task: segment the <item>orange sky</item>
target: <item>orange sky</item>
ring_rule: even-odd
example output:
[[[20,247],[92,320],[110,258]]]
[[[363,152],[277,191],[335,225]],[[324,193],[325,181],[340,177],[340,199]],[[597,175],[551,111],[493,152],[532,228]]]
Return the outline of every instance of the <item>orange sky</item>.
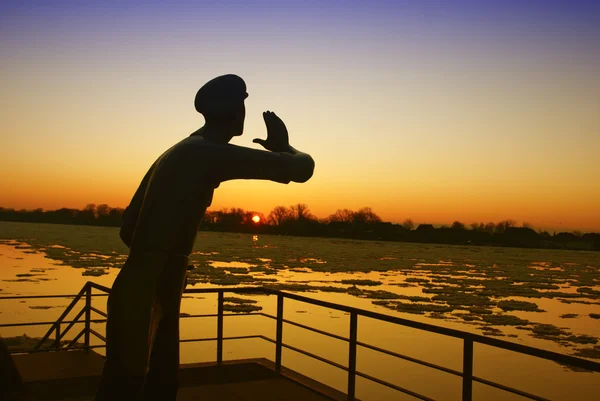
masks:
[[[315,215],[323,218],[340,208],[372,207],[384,220],[446,223],[513,219],[539,228],[600,231],[600,112],[600,54],[597,47],[598,28],[590,25],[585,12],[553,13],[550,8],[500,9],[450,7],[430,12],[413,5],[400,8],[393,2],[377,2],[378,7],[367,9],[363,2],[330,3],[324,10],[309,2],[301,5],[242,13],[223,5],[210,9],[161,9],[159,4],[124,9],[68,7],[58,14],[42,5],[32,11],[1,5],[0,76],[0,206],[19,208],[82,207],[89,202],[125,207],[147,168],[164,150],[199,127],[204,121],[193,109],[194,94],[203,83],[217,75],[236,72],[248,85],[246,132],[233,143],[254,147],[250,140],[266,135],[260,112],[274,109],[287,123],[292,145],[311,154],[316,162],[315,176],[309,183],[284,185],[265,182],[227,182],[216,191],[212,209],[235,206],[267,213],[275,206],[306,202]]]

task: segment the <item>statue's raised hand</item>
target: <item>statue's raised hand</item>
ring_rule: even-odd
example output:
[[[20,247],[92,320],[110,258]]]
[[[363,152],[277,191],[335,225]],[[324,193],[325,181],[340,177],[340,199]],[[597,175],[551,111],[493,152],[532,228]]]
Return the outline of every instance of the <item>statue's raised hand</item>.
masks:
[[[267,128],[267,139],[265,140],[257,138],[253,139],[253,143],[257,143],[261,145],[266,149],[275,152],[289,152],[290,150],[288,132],[284,122],[273,112],[267,111],[262,114]]]

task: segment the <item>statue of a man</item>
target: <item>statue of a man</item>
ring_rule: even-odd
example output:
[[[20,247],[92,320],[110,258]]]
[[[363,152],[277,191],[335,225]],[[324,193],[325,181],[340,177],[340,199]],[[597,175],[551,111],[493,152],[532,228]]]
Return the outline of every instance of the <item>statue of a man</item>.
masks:
[[[178,387],[179,347],[179,317],[181,297],[184,287],[188,259],[195,241],[197,231],[207,207],[211,204],[214,190],[221,182],[234,179],[264,179],[281,183],[306,182],[313,175],[314,161],[309,155],[296,150],[289,145],[287,129],[282,120],[272,112],[266,111],[263,116],[267,129],[267,140],[253,139],[269,151],[236,146],[228,143],[235,136],[242,135],[244,126],[246,89],[245,81],[235,75],[224,75],[209,81],[196,94],[195,109],[205,116],[205,125],[169,149],[156,160],[143,179],[125,212],[120,236],[130,249],[129,256],[114,282],[108,301],[108,311],[106,360],[100,387],[96,395],[96,401],[132,400],[141,399],[148,400],[175,401]]]

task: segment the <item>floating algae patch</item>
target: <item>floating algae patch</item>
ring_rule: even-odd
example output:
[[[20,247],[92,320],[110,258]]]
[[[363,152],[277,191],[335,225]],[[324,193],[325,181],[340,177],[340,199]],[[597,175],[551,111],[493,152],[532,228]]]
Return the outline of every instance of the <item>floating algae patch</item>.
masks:
[[[536,324],[531,331],[535,337],[542,338],[552,337],[567,336],[572,334],[554,325],[550,324]]]
[[[487,323],[494,325],[507,326],[522,326],[526,325],[530,323],[528,320],[522,319],[512,315],[498,314],[492,314],[490,315],[482,315],[482,320]]]
[[[251,299],[242,298],[238,297],[224,297],[223,300],[225,302],[237,304],[256,304],[258,301]]]
[[[225,311],[237,313],[248,313],[262,310],[262,307],[257,305],[247,304],[224,304],[223,306],[223,310]]]
[[[427,312],[445,313],[453,311],[455,309],[453,307],[436,304],[426,304],[414,303],[394,302],[393,308],[398,311],[416,314],[423,314]],[[388,307],[390,305],[385,305]]]
[[[313,290],[326,292],[341,293],[348,293],[349,289],[345,287],[325,286],[311,286]]]
[[[490,309],[483,308],[477,307],[473,307],[471,308],[467,308],[468,311],[473,314],[487,314],[485,315],[493,314],[493,311]]]
[[[380,281],[365,279],[349,279],[347,280],[341,280],[341,284],[350,285],[373,286],[378,286],[382,284],[382,282]]]
[[[305,292],[314,290],[314,288],[306,284],[286,283],[281,283],[277,282],[277,283],[270,284],[266,286],[267,288],[275,290],[286,291]]]
[[[437,294],[432,297],[432,300],[445,302],[450,305],[457,307],[465,308],[471,306],[488,306],[492,304],[491,298],[470,293],[461,292],[457,292]]]
[[[399,294],[397,294],[389,291],[381,290],[376,290],[372,291],[366,290],[361,291],[361,295],[367,298],[373,299],[377,299],[381,300],[386,299],[400,299],[403,297]]]
[[[582,348],[577,350],[574,354],[576,356],[585,358],[600,359],[600,346],[595,346],[592,348]]]
[[[108,274],[108,270],[107,269],[99,268],[94,268],[90,269],[86,269],[83,273],[82,271],[82,276],[100,276]]]
[[[597,344],[598,342],[598,338],[592,336],[586,335],[572,335],[565,338],[565,341],[567,341],[571,343],[584,344]]]
[[[539,309],[538,305],[534,303],[530,302],[523,301],[509,300],[505,300],[498,302],[497,306],[504,311],[525,311],[540,312],[544,312],[543,310]]]
[[[551,290],[555,290],[560,289],[560,286],[556,285],[557,284],[543,283],[544,282],[537,283],[533,282],[535,283],[527,283],[527,287],[534,289]]]
[[[426,278],[422,278],[410,277],[405,279],[405,282],[411,283],[424,284],[429,283],[430,281],[430,280]]]
[[[464,314],[459,314],[458,316],[465,321],[469,322],[476,321],[480,321],[482,320],[481,317],[473,314],[466,314],[462,313]]]
[[[255,281],[253,277],[249,275],[240,275],[228,274],[222,277],[213,278],[208,281],[212,284],[219,285],[236,285],[244,283],[251,283]]]
[[[589,287],[579,287],[577,290],[578,293],[582,293],[589,297],[591,296],[594,299],[600,298],[600,292],[599,290],[595,290]]]
[[[494,327],[488,326],[484,326],[486,327],[482,328],[483,334],[487,336],[493,336],[502,337],[506,335],[499,329]]]

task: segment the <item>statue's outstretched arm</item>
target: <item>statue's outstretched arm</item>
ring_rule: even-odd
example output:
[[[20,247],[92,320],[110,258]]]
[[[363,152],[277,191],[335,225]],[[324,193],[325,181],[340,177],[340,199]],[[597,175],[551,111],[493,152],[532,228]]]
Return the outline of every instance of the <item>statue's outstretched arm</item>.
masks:
[[[225,145],[218,151],[212,153],[210,159],[211,170],[221,182],[236,179],[258,179],[269,180],[281,183],[297,182],[302,183],[307,181],[312,177],[315,164],[311,156],[289,146],[288,152],[272,152],[231,145]]]
[[[210,168],[211,174],[215,174],[219,182],[235,179],[265,179],[287,184],[291,181],[301,183],[308,181],[313,175],[315,164],[311,156],[296,149],[289,145],[288,133],[285,124],[275,113],[268,111],[262,114],[267,127],[267,140],[256,138],[252,142],[259,143],[269,151],[259,150],[227,144],[228,145],[217,145],[206,153]]]

